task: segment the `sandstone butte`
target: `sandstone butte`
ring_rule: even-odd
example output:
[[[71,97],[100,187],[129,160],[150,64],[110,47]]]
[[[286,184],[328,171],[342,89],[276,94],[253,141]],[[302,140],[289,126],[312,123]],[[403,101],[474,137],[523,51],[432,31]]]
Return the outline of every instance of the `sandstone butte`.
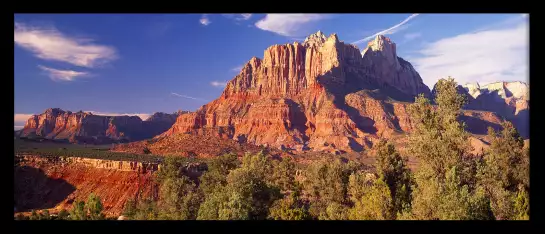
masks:
[[[358,152],[371,147],[373,142],[380,138],[393,138],[411,131],[413,126],[406,109],[416,95],[422,93],[427,97],[432,97],[430,90],[423,82],[420,76],[410,63],[397,56],[395,43],[380,34],[362,52],[354,45],[343,43],[334,33],[327,38],[319,31],[306,38],[304,42],[272,46],[265,50],[263,59],[253,57],[244,65],[239,74],[229,81],[220,97],[191,113],[181,114],[171,128],[154,139],[158,141],[180,134],[190,134],[197,135],[204,131],[218,131],[217,135],[243,143],[268,146],[281,149],[292,149],[296,152],[309,151],[345,151]],[[461,118],[468,124],[470,133],[485,134],[488,126],[498,127],[503,118],[495,113],[485,111],[465,110]]]
[[[75,113],[57,108],[50,108],[41,114],[31,116],[26,122],[24,127],[19,133],[20,137],[40,136],[49,139],[60,140],[64,140],[75,143],[81,143],[104,144],[115,142],[122,142],[147,139],[157,135],[169,129],[175,121],[178,115],[186,112],[177,112],[173,114],[168,114],[159,112],[154,114],[144,121],[137,116],[103,116],[81,111]]]

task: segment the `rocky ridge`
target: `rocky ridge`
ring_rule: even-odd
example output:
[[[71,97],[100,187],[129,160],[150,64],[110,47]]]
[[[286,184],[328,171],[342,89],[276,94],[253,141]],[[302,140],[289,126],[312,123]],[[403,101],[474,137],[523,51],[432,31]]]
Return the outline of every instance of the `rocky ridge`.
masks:
[[[253,57],[245,64],[240,73],[227,83],[225,89],[219,98],[199,108],[196,112],[180,115],[173,126],[167,132],[155,137],[159,139],[182,133],[191,133],[201,129],[231,129],[228,138],[253,144],[271,146],[281,149],[332,151],[360,151],[371,146],[374,141],[380,137],[390,137],[411,131],[412,125],[407,112],[407,106],[420,92],[429,97],[431,93],[411,64],[397,56],[395,43],[383,36],[378,36],[368,44],[362,55],[356,46],[342,42],[335,33],[328,37],[319,32],[306,38],[304,42],[272,46],[265,50],[263,59]],[[463,115],[468,119],[481,125],[486,123],[497,124],[501,121],[501,117],[469,111]]]
[[[475,83],[466,84],[460,86],[462,91],[467,94],[468,102],[465,108],[475,110],[482,110],[494,112],[513,123],[523,138],[529,138],[529,85],[523,82],[516,81],[514,82],[498,82],[482,85]]]
[[[20,137],[32,137],[37,136],[49,139],[71,141],[69,142],[102,144],[116,142],[123,142],[146,139],[162,133],[170,128],[180,113],[169,114],[161,113],[155,113],[144,121],[137,116],[109,116],[95,115],[89,112],[75,112],[67,111],[57,108],[49,108],[43,113],[38,115],[34,115],[28,119],[24,127],[19,134]]]

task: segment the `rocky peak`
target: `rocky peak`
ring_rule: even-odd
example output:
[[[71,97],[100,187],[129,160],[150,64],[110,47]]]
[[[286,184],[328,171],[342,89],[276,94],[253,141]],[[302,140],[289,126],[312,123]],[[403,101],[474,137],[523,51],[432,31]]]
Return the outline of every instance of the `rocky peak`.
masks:
[[[46,114],[55,116],[61,114],[65,113],[66,112],[59,108],[49,108],[44,111],[45,115]]]
[[[529,86],[525,82],[515,81],[513,82],[498,82],[490,83],[485,85],[481,85],[476,82],[462,85],[462,86],[473,98],[477,98],[479,96],[483,94],[489,94],[496,93],[498,97],[503,99],[511,97],[524,100],[529,100]]]
[[[399,70],[400,65],[398,59],[397,60],[396,44],[386,37],[382,35],[377,35],[374,40],[370,41],[367,46],[362,52],[362,56],[381,56],[387,60],[389,64]]]
[[[303,41],[303,46],[308,47],[318,47],[322,45],[327,39],[324,34],[320,31],[319,31],[316,33],[312,34],[305,38],[304,43]]]

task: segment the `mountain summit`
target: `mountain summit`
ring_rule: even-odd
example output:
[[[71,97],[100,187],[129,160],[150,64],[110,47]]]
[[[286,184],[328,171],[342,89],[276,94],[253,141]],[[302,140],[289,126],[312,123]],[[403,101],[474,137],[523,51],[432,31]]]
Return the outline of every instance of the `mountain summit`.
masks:
[[[383,36],[378,36],[367,46],[362,57],[357,47],[339,40],[335,33],[327,37],[319,31],[306,38],[304,42],[271,46],[264,51],[263,59],[253,57],[244,66],[240,73],[230,80],[219,98],[203,106],[195,112],[180,115],[170,129],[156,138],[162,138],[181,133],[208,133],[216,131],[216,135],[242,142],[260,145],[267,145],[282,149],[333,151],[360,151],[371,146],[372,142],[381,137],[388,137],[413,129],[406,110],[407,104],[399,101],[413,101],[415,96],[421,93],[429,97],[431,93],[411,64],[396,55],[395,44]],[[492,115],[493,121],[499,121]]]

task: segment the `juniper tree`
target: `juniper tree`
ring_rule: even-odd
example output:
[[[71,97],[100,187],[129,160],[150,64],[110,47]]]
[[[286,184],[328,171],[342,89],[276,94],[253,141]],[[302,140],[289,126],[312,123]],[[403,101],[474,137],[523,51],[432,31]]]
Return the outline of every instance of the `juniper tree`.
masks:
[[[401,212],[404,207],[410,206],[411,199],[412,174],[406,164],[406,159],[403,159],[399,153],[395,149],[394,145],[384,140],[382,140],[375,146],[377,151],[376,160],[376,167],[378,176],[387,184],[390,191],[394,214]]]
[[[518,132],[511,123],[506,121],[502,123],[502,129],[499,133],[489,127],[488,136],[491,140],[489,149],[485,151],[484,160],[479,169],[479,185],[484,188],[491,201],[491,208],[496,219],[518,219],[523,217],[526,209],[521,205],[527,202],[525,195],[529,187],[529,166],[528,149],[524,147],[524,143]]]
[[[473,186],[475,176],[475,170],[471,170],[472,160],[470,153],[471,146],[469,142],[469,135],[465,130],[465,124],[458,121],[462,108],[466,100],[465,95],[457,93],[457,85],[452,77],[447,79],[440,79],[436,85],[436,93],[435,102],[438,106],[432,106],[430,101],[421,94],[416,98],[415,103],[410,105],[408,109],[415,124],[415,130],[409,135],[409,153],[417,157],[420,161],[418,169],[415,174],[415,185],[413,189],[413,199],[410,211],[405,211],[402,218],[423,219],[486,219],[490,218],[488,202],[482,191]]]

